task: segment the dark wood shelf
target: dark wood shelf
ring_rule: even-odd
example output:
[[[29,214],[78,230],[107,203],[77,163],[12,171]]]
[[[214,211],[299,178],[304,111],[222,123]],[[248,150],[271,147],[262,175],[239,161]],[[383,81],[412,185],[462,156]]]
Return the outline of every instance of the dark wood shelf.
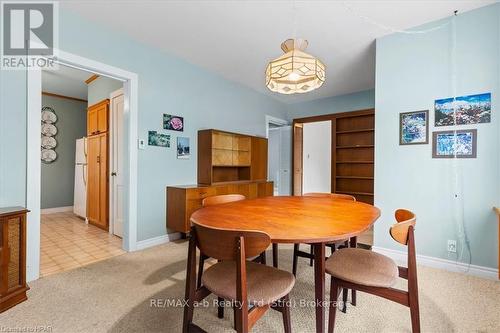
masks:
[[[345,194],[356,195],[373,196],[375,195],[373,193],[363,192],[344,191],[336,191],[336,193]]]
[[[374,164],[374,161],[336,161],[337,164]]]
[[[356,176],[336,176],[337,179],[355,179],[368,180],[372,180],[375,178],[373,177]]]
[[[372,129],[362,129],[350,130],[340,131],[336,131],[336,134],[343,134],[352,133],[369,132],[373,132],[374,130],[374,128],[370,128]]]
[[[249,167],[252,165],[213,165],[214,168],[232,168],[245,167]]]
[[[374,145],[355,145],[351,146],[338,146],[335,148],[340,149],[344,149],[361,148],[374,148]]]

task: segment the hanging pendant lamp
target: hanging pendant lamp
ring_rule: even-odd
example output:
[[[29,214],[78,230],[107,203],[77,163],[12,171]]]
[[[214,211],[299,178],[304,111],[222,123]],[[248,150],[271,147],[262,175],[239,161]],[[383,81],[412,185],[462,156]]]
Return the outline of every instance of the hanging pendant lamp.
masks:
[[[285,94],[305,93],[316,89],[322,86],[325,81],[325,65],[318,59],[304,51],[308,45],[307,40],[301,39],[288,39],[281,44],[281,48],[285,53],[277,59],[271,61],[268,65],[266,71],[266,86],[272,91]]]

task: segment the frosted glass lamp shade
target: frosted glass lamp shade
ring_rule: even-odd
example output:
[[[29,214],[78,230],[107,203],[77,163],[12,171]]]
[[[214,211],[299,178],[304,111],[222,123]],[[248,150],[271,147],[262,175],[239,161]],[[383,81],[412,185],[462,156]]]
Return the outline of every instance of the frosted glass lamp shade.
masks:
[[[268,65],[266,71],[266,86],[272,91],[284,94],[305,93],[319,88],[325,81],[325,65],[318,59],[304,51],[308,44],[307,40],[299,39],[289,39],[281,44],[282,49],[285,53],[277,59],[271,61]]]

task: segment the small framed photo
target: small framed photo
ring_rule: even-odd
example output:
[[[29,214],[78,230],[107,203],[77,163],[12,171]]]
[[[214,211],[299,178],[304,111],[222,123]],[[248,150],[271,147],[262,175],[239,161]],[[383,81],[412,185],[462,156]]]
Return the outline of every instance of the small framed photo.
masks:
[[[428,134],[429,123],[428,119],[429,115],[429,110],[423,110],[421,111],[416,111],[412,112],[400,113],[400,145],[428,144],[429,140],[429,132]]]
[[[148,131],[148,145],[161,147],[170,148],[170,135],[159,133],[156,131]]]
[[[163,115],[163,128],[167,130],[181,131],[181,133],[184,129],[184,121],[183,117],[174,115],[164,114]]]
[[[189,159],[190,155],[190,150],[189,137],[177,137],[177,158],[180,159]]]
[[[433,132],[433,151],[432,158],[454,158],[456,154],[456,158],[476,158],[477,154],[476,150],[477,146],[477,129],[472,129],[468,130],[444,131]]]

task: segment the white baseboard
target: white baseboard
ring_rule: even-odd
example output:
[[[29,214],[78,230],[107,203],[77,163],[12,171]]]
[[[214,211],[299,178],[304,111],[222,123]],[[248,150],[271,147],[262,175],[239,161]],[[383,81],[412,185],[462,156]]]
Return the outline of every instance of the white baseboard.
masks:
[[[41,209],[41,214],[49,214],[63,212],[69,212],[73,211],[73,206],[67,206],[63,207],[57,207],[51,208]]]
[[[455,272],[496,280],[498,279],[498,269],[488,267],[473,265],[469,265],[465,263],[458,262],[451,260],[444,259],[417,254],[417,263],[421,265],[445,270]],[[373,246],[373,251],[383,254],[393,259],[398,265],[406,265],[407,259],[407,254],[406,252],[390,249]]]
[[[168,234],[148,239],[140,241],[137,242],[136,250],[142,250],[151,247],[167,243],[181,238],[181,234],[179,233],[170,233],[172,234]]]

